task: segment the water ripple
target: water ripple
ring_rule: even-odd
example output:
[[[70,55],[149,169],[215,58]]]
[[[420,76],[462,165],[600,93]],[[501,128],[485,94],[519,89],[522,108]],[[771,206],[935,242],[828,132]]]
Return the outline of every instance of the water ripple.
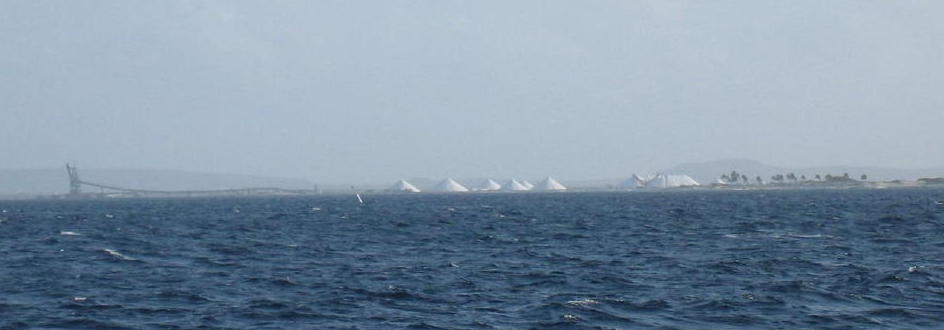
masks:
[[[890,190],[537,194],[367,195],[368,205],[352,203],[350,197],[61,201],[0,201],[0,256],[0,328],[401,328],[432,329],[525,328],[546,329],[599,328],[938,328],[944,321],[944,207],[929,207],[919,201],[944,201],[944,191],[931,189]]]

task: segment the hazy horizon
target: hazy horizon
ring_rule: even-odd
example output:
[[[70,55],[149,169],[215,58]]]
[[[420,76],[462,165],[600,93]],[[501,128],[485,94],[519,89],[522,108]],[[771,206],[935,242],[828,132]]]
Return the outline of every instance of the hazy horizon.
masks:
[[[772,174],[785,174],[791,172],[799,174],[828,174],[839,175],[845,172],[853,171],[856,177],[862,174],[869,174],[872,179],[886,180],[899,179],[912,180],[922,177],[931,177],[944,176],[944,167],[907,168],[879,167],[857,164],[842,164],[787,167],[756,160],[741,158],[729,158],[706,161],[684,162],[673,166],[652,171],[640,171],[629,169],[616,175],[607,177],[596,177],[591,175],[578,177],[562,177],[554,175],[546,175],[540,176],[527,174],[508,176],[473,175],[464,177],[452,176],[437,177],[419,174],[386,180],[318,181],[306,177],[281,175],[277,173],[262,173],[256,174],[164,168],[89,168],[79,167],[80,176],[92,182],[106,184],[114,183],[108,180],[116,173],[122,173],[125,177],[119,180],[136,184],[152,185],[160,180],[139,177],[140,173],[157,172],[163,181],[172,178],[178,181],[191,175],[208,175],[212,177],[227,177],[242,178],[302,180],[290,184],[294,188],[300,183],[334,186],[385,186],[401,179],[408,180],[421,180],[438,182],[443,179],[452,178],[467,183],[475,183],[485,179],[507,180],[512,179],[540,181],[548,176],[569,183],[599,183],[603,181],[619,181],[630,178],[634,174],[644,175],[665,174],[683,174],[695,176],[699,182],[707,183],[730,170],[735,170],[753,177],[759,175],[765,178]],[[20,172],[52,171],[57,173],[55,179],[47,177],[43,180],[52,180],[64,184],[66,177],[64,169],[47,167],[27,169],[0,169],[0,175],[5,171]],[[102,177],[103,172],[112,174]],[[5,187],[0,181],[0,190]],[[178,186],[187,186],[177,181]],[[757,171],[759,165],[763,170]],[[877,170],[881,175],[875,176]]]
[[[596,179],[659,171],[679,164],[738,158],[784,167],[859,166],[920,169],[944,167],[944,95],[937,90],[944,80],[944,22],[936,18],[944,3],[929,1],[803,1],[791,2],[731,1],[716,3],[689,1],[517,1],[319,1],[185,1],[129,2],[8,1],[0,4],[0,141],[0,169],[50,169],[72,161],[87,169],[162,169],[301,178],[323,183],[386,182],[402,178],[541,177]]]

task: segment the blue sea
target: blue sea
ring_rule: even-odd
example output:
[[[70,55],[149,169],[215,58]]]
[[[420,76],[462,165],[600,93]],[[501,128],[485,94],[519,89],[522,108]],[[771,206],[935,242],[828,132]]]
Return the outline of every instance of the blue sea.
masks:
[[[943,328],[944,316],[944,189],[861,190],[699,191],[576,193],[365,195],[363,205],[352,195],[338,196],[250,198],[23,201],[0,201],[0,328],[30,328],[397,329],[478,329],[799,328]]]

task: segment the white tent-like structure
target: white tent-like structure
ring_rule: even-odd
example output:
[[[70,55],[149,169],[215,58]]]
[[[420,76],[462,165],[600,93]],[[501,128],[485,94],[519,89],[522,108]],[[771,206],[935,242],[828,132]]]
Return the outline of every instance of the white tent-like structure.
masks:
[[[648,181],[652,179],[652,177],[648,175],[646,179],[635,174],[633,174],[630,178],[626,179],[620,186],[621,188],[626,189],[630,189],[641,188],[645,187]]]
[[[519,183],[526,188],[528,189],[526,190],[530,190],[534,188],[534,185],[529,182],[526,180],[521,180]]]
[[[687,175],[671,175],[659,174],[654,178],[647,183],[646,186],[648,188],[671,188],[693,186],[699,186],[700,184],[696,181]]]
[[[489,178],[480,186],[475,190],[482,191],[497,191],[502,189],[502,185],[499,184],[495,181],[490,178]]]
[[[451,178],[447,178],[434,187],[433,191],[444,192],[468,192],[468,189]]]
[[[393,186],[388,189],[388,191],[399,192],[406,192],[417,193],[422,191],[418,188],[406,181],[401,179],[401,180],[397,181]]]
[[[551,177],[547,177],[547,178],[543,180],[536,185],[535,185],[533,189],[539,191],[562,191],[567,189],[566,187]]]
[[[515,179],[511,179],[511,180],[506,183],[506,184],[502,186],[502,190],[507,191],[526,191],[531,189],[524,185],[522,183]]]

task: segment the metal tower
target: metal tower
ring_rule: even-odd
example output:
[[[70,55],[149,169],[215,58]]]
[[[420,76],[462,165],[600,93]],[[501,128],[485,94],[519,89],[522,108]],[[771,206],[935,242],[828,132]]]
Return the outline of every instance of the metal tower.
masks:
[[[75,166],[67,163],[66,165],[66,169],[69,176],[69,195],[74,196],[81,194],[81,187],[82,183],[79,177],[77,170]]]

